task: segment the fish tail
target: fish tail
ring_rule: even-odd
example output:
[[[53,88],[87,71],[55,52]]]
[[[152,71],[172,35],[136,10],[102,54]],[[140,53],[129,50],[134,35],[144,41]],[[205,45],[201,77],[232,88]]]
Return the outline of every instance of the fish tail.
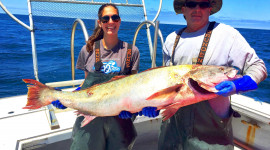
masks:
[[[49,89],[53,90],[51,88],[35,80],[31,79],[24,79],[22,80],[26,83],[30,83],[27,85],[28,89],[28,100],[26,106],[22,108],[25,109],[37,109],[43,106],[49,105],[50,104],[52,100],[47,99],[46,101],[46,98],[41,98],[41,93],[44,92],[45,89]]]

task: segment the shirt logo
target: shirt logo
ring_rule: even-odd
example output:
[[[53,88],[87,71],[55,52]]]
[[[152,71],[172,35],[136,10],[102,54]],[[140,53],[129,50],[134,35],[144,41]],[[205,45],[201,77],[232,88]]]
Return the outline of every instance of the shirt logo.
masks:
[[[113,60],[108,61],[110,62],[103,62],[103,66],[102,66],[100,71],[106,74],[115,73],[116,73],[120,72],[121,68],[117,66],[117,62]]]

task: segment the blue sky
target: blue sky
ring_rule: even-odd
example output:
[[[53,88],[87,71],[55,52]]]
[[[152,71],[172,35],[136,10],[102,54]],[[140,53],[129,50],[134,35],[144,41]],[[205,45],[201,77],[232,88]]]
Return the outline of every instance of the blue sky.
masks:
[[[210,19],[211,20],[228,24],[234,27],[253,28],[266,29],[270,29],[270,0],[223,0],[223,6],[221,10],[217,13],[211,16]],[[163,3],[161,13],[158,19],[161,23],[176,24],[185,24],[185,20],[184,20],[182,15],[176,15],[173,9],[173,0],[163,0]],[[27,14],[27,0],[1,0],[4,5],[14,14]],[[159,0],[145,0],[147,11],[148,17],[151,21],[155,15],[157,11],[159,4]],[[2,9],[0,9],[0,13],[4,13]]]
[[[210,16],[210,20],[225,23],[233,26],[234,27],[249,28],[270,29],[270,0],[223,0],[223,5],[221,10],[215,14]],[[185,20],[184,20],[182,15],[176,15],[173,8],[173,0],[163,0],[163,4],[160,16],[159,15],[159,20],[164,23],[183,24],[185,24]],[[154,3],[152,2],[157,0],[145,0],[146,6],[149,12],[148,15],[152,16],[156,13],[156,9],[158,9],[158,3]]]

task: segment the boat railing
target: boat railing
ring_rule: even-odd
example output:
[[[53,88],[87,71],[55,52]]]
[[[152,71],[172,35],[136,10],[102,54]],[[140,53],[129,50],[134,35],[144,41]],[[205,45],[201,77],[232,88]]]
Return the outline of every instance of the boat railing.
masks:
[[[76,80],[75,79],[75,63],[74,48],[74,42],[76,27],[78,23],[80,24],[83,32],[85,41],[87,41],[89,36],[88,37],[88,33],[86,27],[84,23],[81,19],[76,19],[74,22],[72,28],[71,41],[70,45],[71,43],[71,65],[72,81]],[[73,85],[74,87],[74,84]]]
[[[163,35],[162,34],[160,29],[159,28],[159,21],[154,21],[156,22],[145,20],[147,21],[145,21],[138,25],[138,26],[135,33],[133,40],[133,45],[137,44],[136,43],[137,36],[139,32],[142,27],[142,26],[146,24],[146,25],[150,24],[151,25],[155,28],[154,39],[154,43],[153,48],[152,48],[150,49],[150,52],[152,64],[151,67],[156,67],[156,60],[157,44],[157,40],[158,36],[160,37],[161,47],[163,47],[164,43]],[[164,66],[164,61],[163,64]],[[152,49],[152,52],[151,50]]]

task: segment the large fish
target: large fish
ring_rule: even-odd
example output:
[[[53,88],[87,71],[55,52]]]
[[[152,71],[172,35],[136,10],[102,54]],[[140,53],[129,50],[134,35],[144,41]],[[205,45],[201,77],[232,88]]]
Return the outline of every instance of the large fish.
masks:
[[[125,110],[133,113],[141,111],[143,107],[151,106],[159,108],[157,110],[165,109],[162,114],[164,120],[170,118],[181,107],[217,97],[215,86],[221,82],[227,80],[233,80],[240,77],[239,76],[236,69],[230,67],[216,66],[192,65],[177,65],[179,66],[161,67],[152,69],[136,74],[123,77],[116,77],[110,81],[102,84],[95,85],[84,90],[74,92],[58,91],[39,82],[31,79],[22,79],[26,83],[30,83],[28,86],[28,102],[24,109],[36,109],[51,104],[51,102],[58,99],[64,106],[78,110],[78,114],[85,116],[85,118],[81,125],[84,126],[98,116],[117,116],[121,111]]]

